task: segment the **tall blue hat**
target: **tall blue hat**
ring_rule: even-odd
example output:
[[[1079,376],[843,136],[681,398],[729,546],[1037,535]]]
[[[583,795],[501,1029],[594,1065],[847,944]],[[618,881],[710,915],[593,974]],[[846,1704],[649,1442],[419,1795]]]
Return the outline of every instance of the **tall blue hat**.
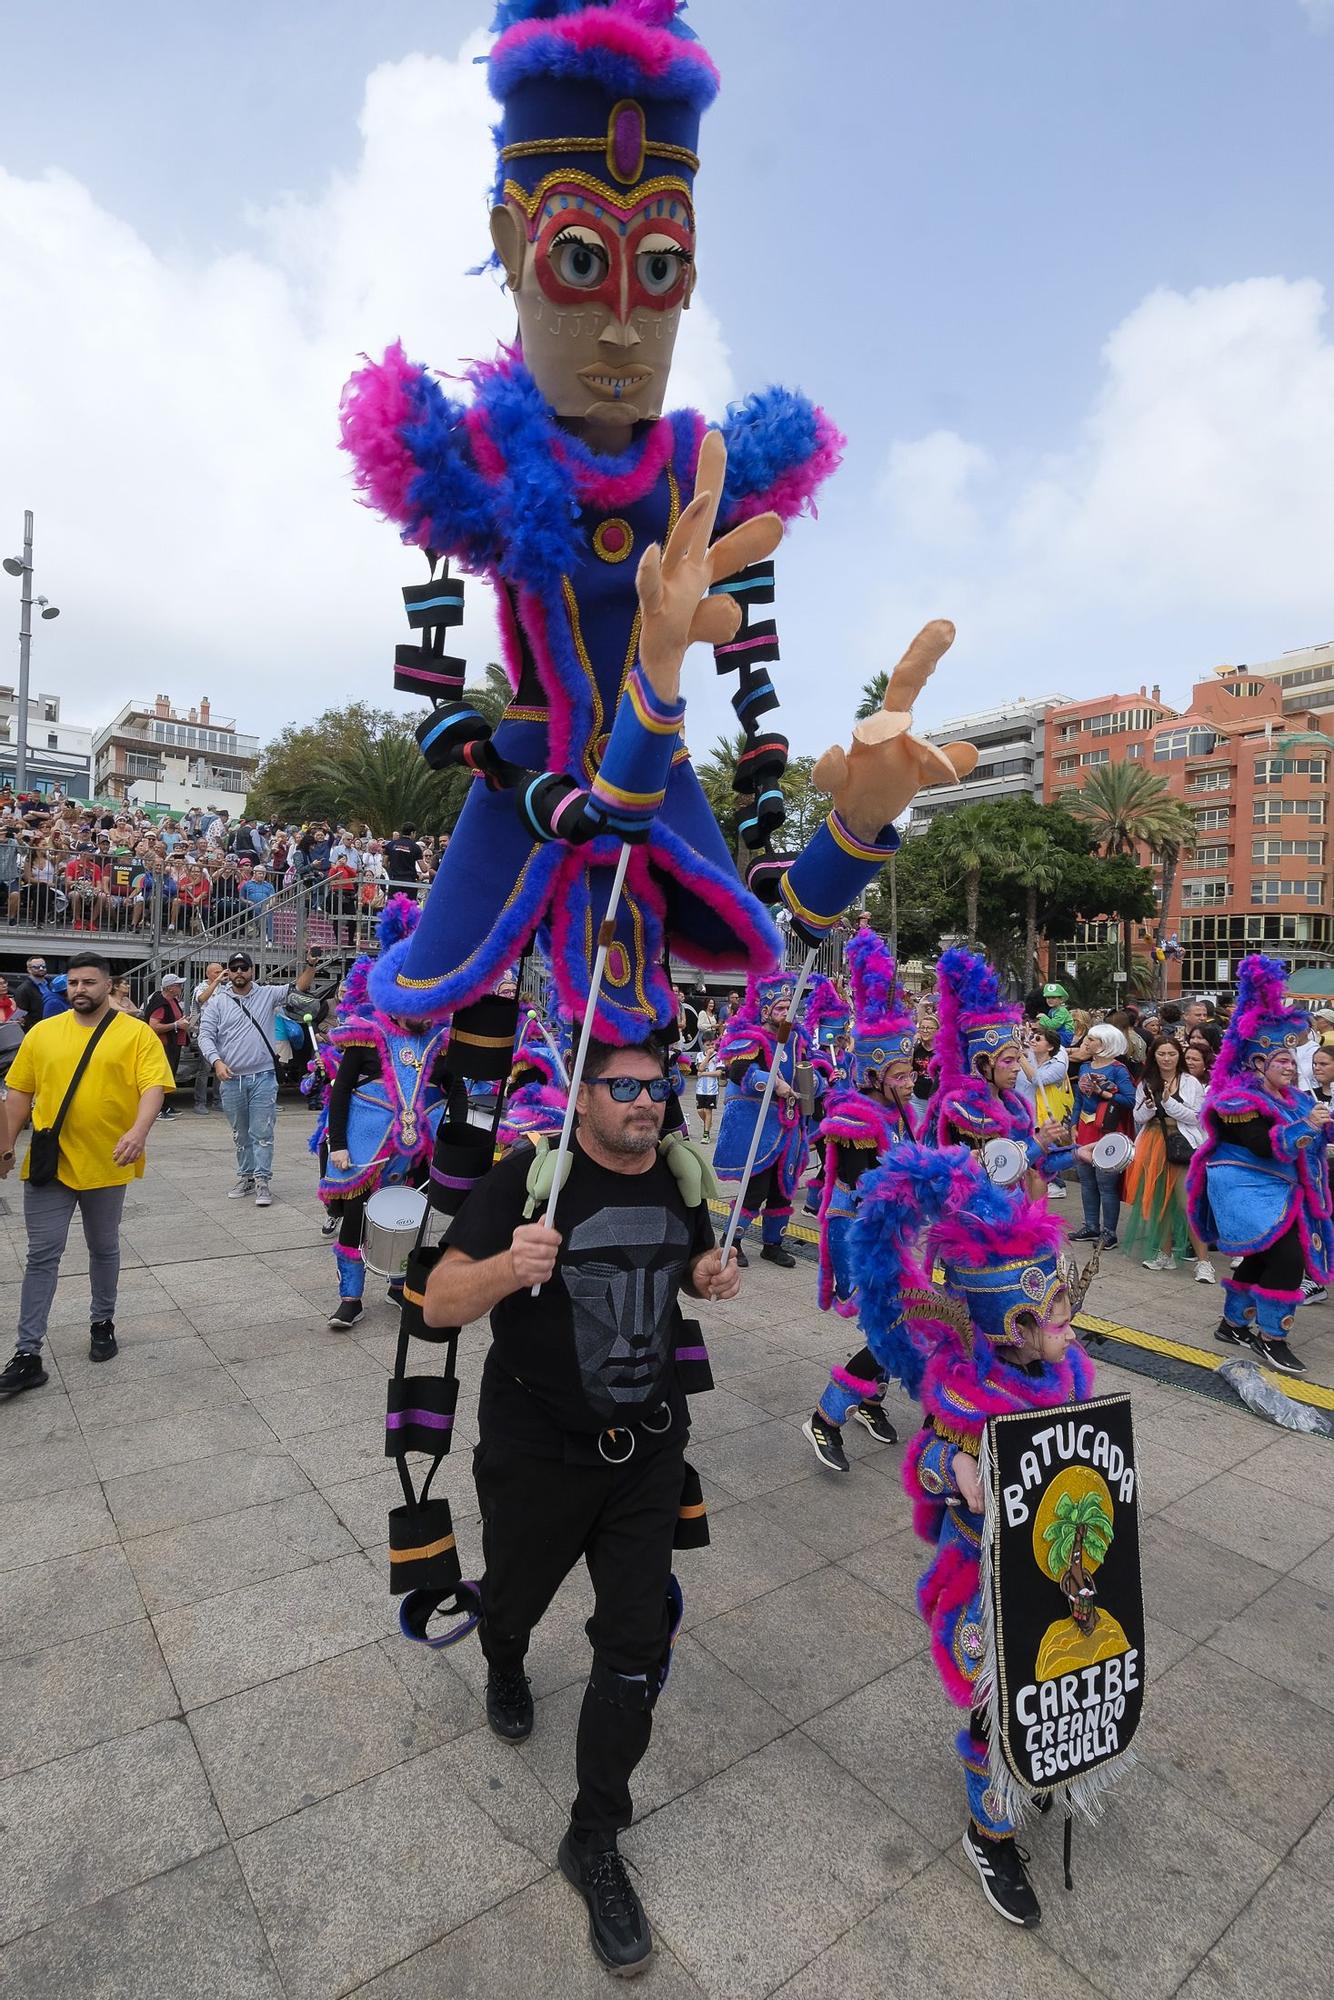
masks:
[[[897,996],[897,964],[884,939],[866,924],[849,941],[846,954],[853,1005],[853,1050],[856,1083],[864,1087],[872,1073],[879,1074],[891,1061],[911,1059],[916,1038],[915,1021]]]
[[[627,204],[639,202],[660,181],[664,198],[694,189],[701,117],[718,93],[719,76],[702,45],[682,21],[683,0],[499,0],[493,25],[498,37],[489,57],[488,85],[503,109],[496,133],[498,156],[494,201],[516,198],[532,215],[541,201],[546,181],[584,182],[593,201],[601,192]]]

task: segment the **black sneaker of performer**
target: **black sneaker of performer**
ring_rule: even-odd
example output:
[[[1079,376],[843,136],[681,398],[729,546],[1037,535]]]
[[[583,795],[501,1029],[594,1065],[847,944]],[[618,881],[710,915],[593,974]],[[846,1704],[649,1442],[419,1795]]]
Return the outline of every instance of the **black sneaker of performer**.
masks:
[[[594,1846],[578,1840],[571,1829],[566,1832],[558,1851],[558,1865],[568,1881],[584,1898],[588,1908],[590,1941],[595,1955],[608,1970],[620,1976],[634,1976],[646,1968],[653,1946],[652,1931],[617,1846]]]
[[[533,1702],[528,1677],[520,1670],[505,1672],[492,1667],[489,1672],[486,1687],[486,1710],[488,1722],[493,1732],[505,1740],[515,1742],[525,1740],[532,1732],[534,1716]]]
[[[971,1820],[962,1841],[963,1850],[977,1870],[985,1898],[1006,1921],[1022,1927],[1037,1927],[1041,1920],[1040,1906],[1026,1872],[1024,1855],[1012,1837],[994,1839],[983,1837]]]
[[[736,1261],[739,1269],[749,1269],[749,1260],[741,1244],[737,1242],[734,1246]]]
[[[49,1378],[39,1354],[16,1352],[0,1374],[0,1395],[10,1396],[45,1384]]]
[[[1297,1376],[1306,1374],[1306,1364],[1294,1353],[1286,1339],[1270,1340],[1257,1332],[1252,1332],[1249,1336],[1248,1345],[1261,1361],[1281,1373]]]
[[[119,1350],[112,1320],[92,1322],[90,1329],[90,1360],[94,1362],[103,1362],[115,1356]]]
[[[321,1225],[321,1235],[326,1238],[334,1235],[338,1232],[340,1225],[340,1218],[329,1215]]]
[[[787,1270],[796,1266],[796,1258],[787,1250],[781,1239],[776,1243],[764,1244],[761,1251],[762,1260],[767,1261]]]
[[[822,1465],[838,1473],[846,1473],[851,1469],[843,1447],[841,1428],[830,1423],[818,1410],[802,1425],[803,1433],[808,1439]]]
[[[1318,1281],[1308,1277],[1302,1279],[1300,1304],[1305,1305],[1319,1304],[1326,1301],[1328,1294],[1325,1286]]]
[[[1215,1338],[1219,1343],[1247,1347],[1250,1343],[1249,1329],[1245,1326],[1238,1326],[1223,1317],[1215,1330]]]
[[[859,1404],[852,1413],[855,1421],[861,1424],[878,1443],[894,1444],[898,1439],[897,1431],[886,1415],[882,1403],[873,1399]]]
[[[341,1300],[329,1317],[328,1324],[332,1330],[346,1330],[353,1326],[361,1317],[364,1310],[362,1299],[349,1297]]]

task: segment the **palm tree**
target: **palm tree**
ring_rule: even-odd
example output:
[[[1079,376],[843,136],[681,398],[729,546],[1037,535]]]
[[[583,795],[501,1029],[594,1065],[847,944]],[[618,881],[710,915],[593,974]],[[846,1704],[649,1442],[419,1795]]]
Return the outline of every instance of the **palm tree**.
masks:
[[[311,773],[309,809],[343,822],[362,821],[383,837],[405,824],[447,831],[462,804],[453,800],[455,772],[436,772],[425,762],[413,736],[404,729],[395,729],[346,747],[337,756],[317,761]]]
[[[1062,796],[1060,803],[1086,826],[1103,855],[1121,854],[1136,857],[1141,849],[1149,849],[1161,862],[1163,871],[1161,910],[1165,916],[1179,858],[1195,845],[1196,829],[1193,813],[1172,794],[1164,779],[1134,760],[1102,765],[1091,770],[1078,790]],[[1130,941],[1128,920],[1122,920],[1122,959],[1128,965]]]
[[[867,682],[863,686],[860,702],[856,712],[856,720],[868,719],[882,708],[889,681],[889,671],[882,669]]]
[[[1026,991],[1036,977],[1039,896],[1047,896],[1059,887],[1064,871],[1064,859],[1061,851],[1035,826],[1016,832],[1008,860],[1003,866],[1003,875],[1023,889],[1025,894],[1025,939],[1022,984]]]
[[[745,731],[739,731],[733,736],[722,735],[718,738],[708,759],[695,768],[710,809],[733,850],[739,867],[743,865],[745,849],[736,830],[739,798],[732,786],[740,758],[748,745]]]
[[[962,876],[965,902],[965,930],[970,941],[976,941],[981,878],[984,871],[1003,866],[1005,857],[985,808],[979,805],[964,808],[941,815],[940,831],[935,836],[937,851],[944,863]]]

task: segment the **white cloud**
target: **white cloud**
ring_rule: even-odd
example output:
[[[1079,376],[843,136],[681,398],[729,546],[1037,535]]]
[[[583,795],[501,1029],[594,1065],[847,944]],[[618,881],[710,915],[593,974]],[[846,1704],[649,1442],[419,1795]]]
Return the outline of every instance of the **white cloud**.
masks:
[[[1197,631],[1273,629],[1274,650],[1323,636],[1330,619],[1329,555],[1334,539],[1334,348],[1325,334],[1325,293],[1316,281],[1258,278],[1187,294],[1158,290],[1143,301],[1106,341],[1100,391],[1069,448],[1034,466],[997,465],[981,447],[947,432],[892,447],[882,484],[891,580],[878,625],[889,644],[923,604],[947,610],[960,626],[959,656],[991,686],[1078,689],[1117,633]],[[1181,694],[1189,671],[1206,672],[1215,660],[1198,656],[1183,663]],[[1134,656],[1118,677],[1131,682]]]
[[[263,735],[336,699],[389,700],[393,642],[407,636],[397,592],[421,559],[399,548],[393,531],[355,504],[336,430],[339,390],[362,350],[376,353],[400,334],[412,355],[450,372],[513,334],[512,308],[492,278],[466,275],[488,249],[485,194],[492,174],[491,105],[473,36],[453,61],[417,55],[376,69],[365,86],[359,163],[310,202],[282,198],[252,217],[254,251],[211,258],[155,249],[62,171],[29,181],[0,172],[0,377],[6,401],[0,540],[18,541],[23,506],[36,511],[38,586],[62,606],[59,624],[41,627],[34,648],[35,683],[65,696],[67,717],[97,725],[125,698],[163,691],[188,705],[201,695]],[[701,304],[685,318],[674,395],[717,411],[733,392],[727,355],[715,318]],[[495,654],[484,592],[475,585],[462,646],[476,664]]]

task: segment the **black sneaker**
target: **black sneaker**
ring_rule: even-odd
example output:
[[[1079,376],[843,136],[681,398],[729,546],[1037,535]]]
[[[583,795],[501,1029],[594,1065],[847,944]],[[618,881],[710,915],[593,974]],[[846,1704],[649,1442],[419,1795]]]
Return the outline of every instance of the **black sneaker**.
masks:
[[[843,1447],[840,1427],[832,1424],[817,1411],[801,1426],[822,1465],[838,1473],[846,1473],[851,1469]]]
[[[796,1259],[781,1242],[763,1245],[761,1252],[762,1260],[770,1262],[782,1268],[795,1268]]]
[[[1024,1855],[1012,1837],[997,1839],[983,1837],[971,1820],[962,1841],[963,1850],[977,1870],[985,1898],[1006,1921],[1022,1927],[1037,1927],[1041,1920],[1040,1906],[1027,1875]]]
[[[862,1425],[878,1443],[894,1444],[898,1439],[897,1431],[886,1415],[881,1403],[871,1400],[859,1404],[852,1413],[854,1420]]]
[[[1084,1227],[1078,1230],[1069,1232],[1067,1241],[1079,1242],[1100,1240],[1101,1232],[1098,1228]]]
[[[738,1268],[743,1269],[749,1268],[749,1260],[742,1246],[738,1242],[734,1247],[734,1252]]]
[[[516,1742],[524,1740],[531,1734],[534,1719],[533,1702],[528,1679],[521,1670],[506,1672],[491,1668],[488,1675],[485,1702],[488,1722],[494,1733],[507,1741]]]
[[[397,1285],[391,1284],[387,1287],[386,1296],[387,1302],[401,1311],[404,1301],[404,1293],[402,1284]]]
[[[1306,1364],[1300,1360],[1285,1339],[1271,1340],[1256,1332],[1249,1336],[1248,1345],[1262,1362],[1281,1373],[1297,1376],[1307,1373]]]
[[[346,1330],[356,1324],[363,1312],[363,1303],[360,1298],[343,1298],[330,1315],[327,1323],[332,1330]]]
[[[13,1395],[29,1389],[44,1385],[49,1379],[40,1355],[16,1352],[0,1374],[0,1395]]]
[[[1250,1343],[1249,1327],[1235,1325],[1224,1317],[1219,1323],[1215,1331],[1215,1338],[1219,1343],[1247,1347]]]
[[[94,1362],[102,1362],[114,1357],[119,1351],[112,1320],[91,1323],[90,1332],[90,1360]]]
[[[1108,1250],[1119,1247],[1119,1239],[1114,1235],[1102,1234],[1099,1240],[1101,1249]]]
[[[334,1236],[339,1231],[341,1219],[335,1216],[329,1216],[321,1225],[320,1234],[326,1238]]]
[[[558,1849],[557,1863],[567,1880],[584,1898],[588,1907],[590,1940],[595,1955],[608,1970],[622,1976],[632,1976],[645,1969],[653,1948],[652,1934],[647,1918],[617,1847],[592,1847],[578,1841],[568,1829]]]
[[[1302,1296],[1299,1304],[1308,1305],[1323,1303],[1327,1300],[1328,1295],[1326,1287],[1317,1281],[1309,1278],[1303,1278],[1301,1286]]]

